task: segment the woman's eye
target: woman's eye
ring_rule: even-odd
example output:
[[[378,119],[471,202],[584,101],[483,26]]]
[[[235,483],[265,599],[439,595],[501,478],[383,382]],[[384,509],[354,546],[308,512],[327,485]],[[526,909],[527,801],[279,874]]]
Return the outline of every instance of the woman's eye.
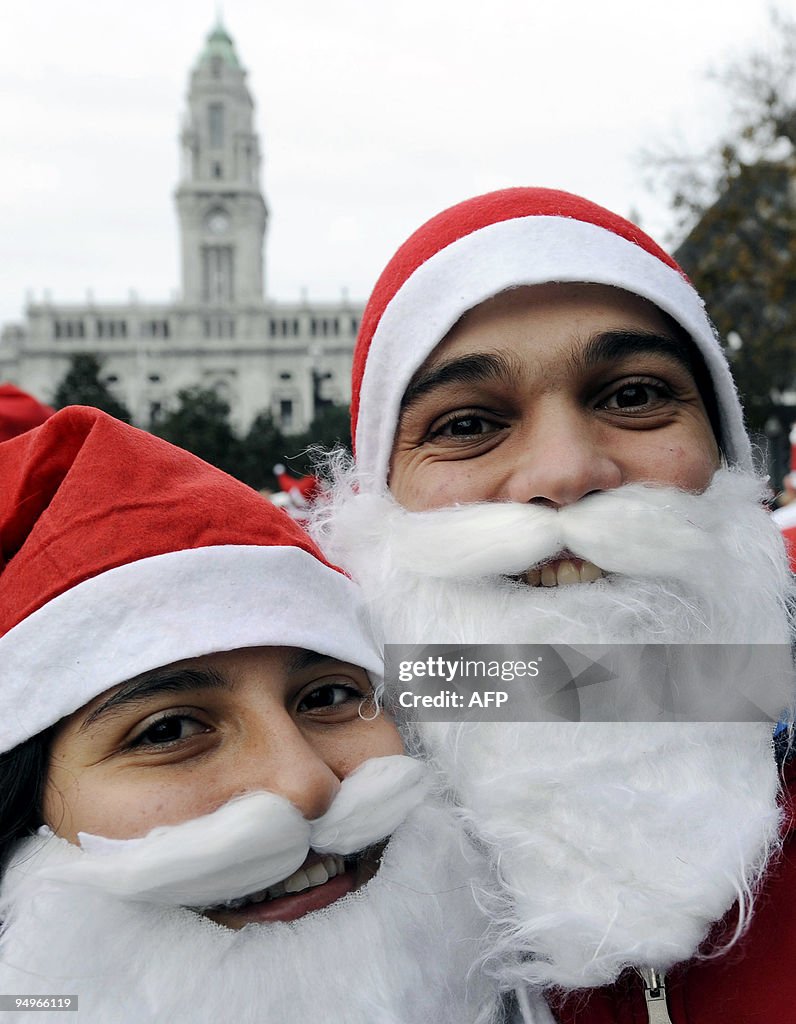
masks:
[[[339,684],[327,684],[314,689],[303,697],[297,706],[298,712],[303,712],[326,708],[337,707],[353,701],[359,703],[366,697],[355,686]]]
[[[203,723],[187,715],[169,715],[153,723],[135,737],[130,746],[151,746],[171,744],[191,737],[207,731],[208,727]]]
[[[664,387],[642,382],[635,382],[626,384],[617,389],[602,403],[603,407],[610,409],[623,410],[643,408],[660,402],[664,397]]]

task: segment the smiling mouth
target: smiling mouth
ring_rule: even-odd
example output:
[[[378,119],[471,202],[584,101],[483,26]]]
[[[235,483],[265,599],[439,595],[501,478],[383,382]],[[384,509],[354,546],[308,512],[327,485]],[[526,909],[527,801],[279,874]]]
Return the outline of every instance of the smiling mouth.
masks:
[[[378,869],[385,842],[346,859],[335,854],[321,855],[311,852],[299,869],[281,881],[263,890],[207,908],[197,908],[197,912],[220,924],[237,930],[250,923],[282,922],[292,921],[316,910],[325,908],[363,885],[373,877]]]
[[[541,587],[552,588],[581,583],[590,583],[602,578],[606,575],[602,569],[593,563],[576,557],[567,553],[563,553],[544,563],[531,568],[512,578],[531,587]]]

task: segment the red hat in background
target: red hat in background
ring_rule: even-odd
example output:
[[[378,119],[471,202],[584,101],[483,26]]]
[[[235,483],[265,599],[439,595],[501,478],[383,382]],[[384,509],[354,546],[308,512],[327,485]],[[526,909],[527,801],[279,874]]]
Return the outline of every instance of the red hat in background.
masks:
[[[796,500],[790,500],[788,504],[774,511],[772,517],[782,532],[786,542],[792,571],[796,574]],[[789,437],[791,447],[790,460],[790,471],[785,477],[784,482],[785,490],[790,494],[796,493],[796,423],[792,425]]]
[[[718,400],[723,448],[732,463],[751,469],[751,450],[737,393],[725,357],[700,298],[678,265],[647,235],[630,222],[581,197],[547,188],[512,188],[472,198],[438,214],[416,231],[397,251],[379,279],[365,309],[355,351],[352,379],[352,428],[361,488],[385,486],[402,397],[412,377],[465,312],[509,288],[557,282],[594,283],[618,287],[648,300],[681,324],[703,356]]]
[[[32,396],[10,383],[0,383],[0,442],[13,438],[45,422],[56,411],[52,408],[40,402]]]
[[[297,524],[250,488],[190,454],[93,408],[72,407],[59,411],[37,429],[0,445],[0,663],[0,751],[8,750],[86,704],[108,688],[144,672],[187,658],[250,646],[283,645],[312,650],[381,673],[381,661],[365,628],[356,584],[329,563]]]
[[[796,501],[772,512],[772,518],[782,532],[785,540],[792,572],[796,573]]]
[[[273,473],[282,491],[290,495],[297,505],[305,505],[310,503],[317,495],[320,489],[320,480],[315,475],[306,475],[300,478],[294,478],[287,471],[285,466],[281,463],[273,466]]]

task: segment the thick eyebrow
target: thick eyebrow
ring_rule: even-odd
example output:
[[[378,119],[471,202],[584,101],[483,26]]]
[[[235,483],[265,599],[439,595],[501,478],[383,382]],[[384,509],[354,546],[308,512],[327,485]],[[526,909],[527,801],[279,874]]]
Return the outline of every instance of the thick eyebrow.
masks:
[[[325,663],[334,664],[340,663],[340,660],[314,651],[303,649],[298,649],[288,663],[286,667],[288,673],[293,673]]]
[[[230,682],[216,671],[208,668],[157,669],[136,677],[124,683],[112,694],[90,713],[81,725],[78,731],[83,732],[99,721],[140,705],[162,694],[178,694],[188,691],[214,689],[230,689]]]
[[[518,370],[513,359],[501,353],[473,353],[437,364],[427,369],[422,366],[415,374],[408,385],[401,402],[401,414],[428,393],[448,385],[463,383],[476,383],[484,381],[506,382],[516,379]]]
[[[440,363],[428,368],[422,367],[415,373],[404,394],[401,404],[401,414],[426,395],[443,387],[455,384],[470,384],[488,381],[503,382],[515,381],[520,371],[515,359],[504,353],[472,353]],[[632,331],[607,331],[592,335],[584,347],[570,360],[572,372],[643,353],[659,354],[677,361],[693,375],[694,366],[689,343],[674,337],[654,332]]]
[[[609,331],[593,334],[585,346],[571,360],[572,369],[591,368],[603,362],[613,361],[634,356],[641,353],[661,355],[673,359],[694,375],[694,366],[689,342],[674,337],[653,332],[633,331]]]

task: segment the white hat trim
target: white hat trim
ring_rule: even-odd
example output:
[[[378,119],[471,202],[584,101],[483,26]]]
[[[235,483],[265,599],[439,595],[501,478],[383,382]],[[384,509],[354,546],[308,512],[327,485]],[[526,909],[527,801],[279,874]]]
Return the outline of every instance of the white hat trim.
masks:
[[[287,546],[226,545],[176,551],[125,564],[84,581],[45,604],[0,638],[0,663],[3,669],[0,690],[0,751],[7,751],[85,705],[109,688],[139,674],[187,658],[241,648],[270,645],[303,648],[361,666],[380,680],[383,664],[365,624],[366,619],[355,583],[305,550]]]
[[[796,502],[792,502],[776,510],[772,514],[772,519],[776,524],[780,530],[789,530],[796,526]]]
[[[356,448],[363,488],[386,485],[401,399],[414,373],[466,311],[511,287],[556,282],[582,282],[615,286],[645,298],[673,317],[687,332],[702,353],[714,386],[721,420],[722,438],[730,461],[748,470],[753,466],[738,395],[725,358],[698,294],[682,275],[645,250],[604,227],[566,217],[532,216],[496,222],[469,234],[438,251],[412,273],[387,305],[372,338],[361,386]]]

